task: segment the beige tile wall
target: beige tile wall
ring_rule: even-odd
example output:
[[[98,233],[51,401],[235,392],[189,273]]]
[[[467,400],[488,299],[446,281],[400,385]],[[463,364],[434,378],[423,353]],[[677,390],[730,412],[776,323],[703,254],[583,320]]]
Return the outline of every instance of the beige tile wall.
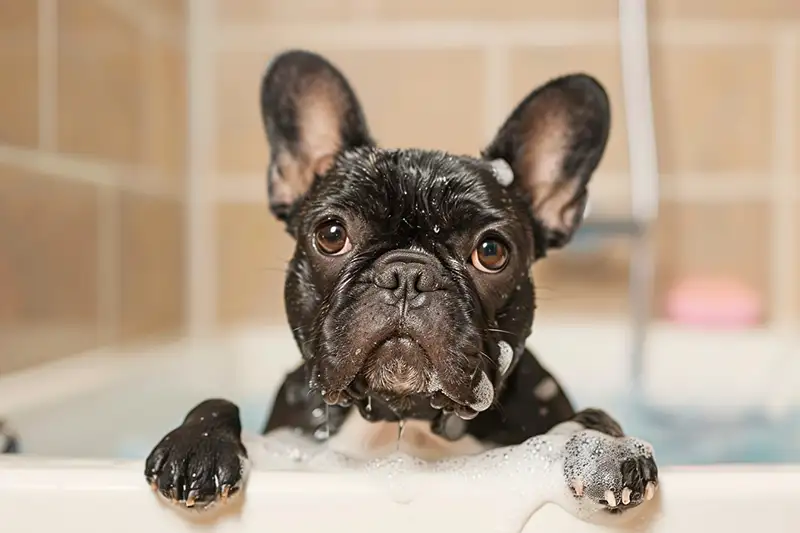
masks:
[[[186,0],[0,0],[0,334],[0,372],[107,343],[181,332],[186,315],[184,245],[187,101]],[[594,186],[595,212],[626,213],[630,197],[628,156],[615,0],[518,1],[329,0],[217,0],[208,59],[214,67],[207,107],[216,142],[209,154],[218,206],[214,211],[216,236],[207,236],[216,252],[209,271],[216,286],[216,318],[221,325],[283,323],[282,275],[293,244],[267,212],[263,180],[268,154],[257,106],[258,81],[269,58],[282,48],[307,47],[325,53],[345,71],[360,95],[376,137],[386,146],[420,146],[476,154],[512,106],[539,82],[568,71],[584,70],[600,78],[610,93],[615,112],[613,134]],[[770,319],[800,319],[800,126],[800,5],[794,0],[661,0],[651,3],[653,84],[662,184],[661,216],[657,227],[657,313],[670,286],[684,275],[735,275],[755,286],[764,297]],[[616,241],[595,253],[556,255],[536,267],[540,313],[625,313],[628,245]]]
[[[3,89],[3,96],[0,100],[0,142],[30,147],[35,146],[38,141],[38,93],[37,89],[38,77],[37,59],[38,45],[36,30],[36,2],[18,2],[14,0],[0,0],[0,44],[0,85]]]
[[[95,346],[98,340],[98,261],[98,216],[97,193],[93,185],[67,181],[2,165],[0,171],[0,297],[0,372],[40,362],[65,353],[80,351]]]
[[[146,3],[111,0],[0,0],[0,265],[0,373],[107,344],[181,333],[184,319],[184,187],[186,132],[186,59],[183,35],[186,14],[183,0],[151,0]]]
[[[219,318],[224,324],[277,320],[273,302],[260,302],[261,295],[278,296],[283,276],[273,269],[256,274],[253,266],[289,257],[290,247],[281,230],[266,214],[263,177],[268,155],[256,100],[259,80],[267,61],[278,50],[289,47],[310,47],[331,57],[354,83],[378,138],[384,145],[434,147],[475,154],[510,108],[537,84],[566,71],[585,70],[600,78],[609,90],[615,114],[612,136],[594,185],[595,211],[625,213],[629,208],[628,154],[615,0],[524,1],[516,0],[458,0],[434,2],[419,0],[302,1],[230,0],[217,3],[216,29],[221,42],[216,57],[217,185],[224,199],[218,213],[220,264],[217,271]],[[777,298],[787,283],[800,296],[798,279],[772,280],[773,264],[788,257],[800,273],[798,196],[800,125],[800,4],[795,0],[661,0],[650,3],[653,85],[662,185],[661,215],[656,232],[658,259],[656,313],[660,315],[665,294],[676,280],[689,275],[735,276],[755,287],[764,297],[767,318],[800,319],[800,299]],[[583,255],[559,254],[537,267],[541,313],[625,312],[628,250],[625,243],[613,243],[600,252]],[[795,107],[788,127],[779,125],[781,110],[775,106]],[[784,231],[773,232],[773,225],[782,223]]]

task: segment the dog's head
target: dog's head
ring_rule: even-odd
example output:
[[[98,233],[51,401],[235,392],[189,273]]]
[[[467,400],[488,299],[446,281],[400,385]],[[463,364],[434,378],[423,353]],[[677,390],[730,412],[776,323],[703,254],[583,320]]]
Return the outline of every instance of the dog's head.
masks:
[[[306,364],[310,385],[330,404],[358,403],[364,414],[377,399],[399,416],[427,416],[441,409],[453,410],[465,420],[490,407],[531,331],[535,302],[531,266],[549,250],[566,245],[581,222],[587,200],[587,184],[604,151],[609,131],[609,100],[600,83],[582,73],[554,79],[533,91],[520,103],[478,158],[433,151],[382,149],[373,141],[356,95],[342,74],[324,58],[308,52],[293,51],[280,54],[268,67],[261,86],[261,109],[272,158],[267,173],[270,209],[297,241],[284,289],[287,314]]]

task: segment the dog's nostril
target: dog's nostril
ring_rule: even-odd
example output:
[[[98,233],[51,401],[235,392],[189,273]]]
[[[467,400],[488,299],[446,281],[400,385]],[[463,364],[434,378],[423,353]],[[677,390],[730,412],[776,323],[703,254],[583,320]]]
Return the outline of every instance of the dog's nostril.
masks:
[[[376,274],[374,281],[375,285],[381,288],[389,290],[396,290],[400,285],[400,278],[396,269],[394,268],[388,268]]]
[[[417,291],[421,293],[434,291],[438,289],[439,285],[437,282],[436,276],[424,269],[420,269],[417,274],[414,286]]]

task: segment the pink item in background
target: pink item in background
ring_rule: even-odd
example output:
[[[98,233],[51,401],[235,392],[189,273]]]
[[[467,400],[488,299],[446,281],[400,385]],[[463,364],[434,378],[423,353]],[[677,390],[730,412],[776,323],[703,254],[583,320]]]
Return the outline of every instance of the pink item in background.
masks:
[[[760,322],[762,311],[762,303],[759,293],[739,280],[727,278],[693,278],[680,281],[670,291],[667,298],[667,316],[676,322],[700,326],[737,328],[750,327]]]

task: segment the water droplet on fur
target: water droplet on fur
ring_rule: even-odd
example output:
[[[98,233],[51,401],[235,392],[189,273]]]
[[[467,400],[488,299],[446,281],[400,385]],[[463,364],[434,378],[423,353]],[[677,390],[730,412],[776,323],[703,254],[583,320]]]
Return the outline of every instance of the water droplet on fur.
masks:
[[[368,396],[367,399],[367,403],[365,409],[367,413],[371,413],[372,411],[372,400],[371,396]]]
[[[438,234],[440,231],[440,227],[438,225],[434,225],[433,230],[434,233]]]

